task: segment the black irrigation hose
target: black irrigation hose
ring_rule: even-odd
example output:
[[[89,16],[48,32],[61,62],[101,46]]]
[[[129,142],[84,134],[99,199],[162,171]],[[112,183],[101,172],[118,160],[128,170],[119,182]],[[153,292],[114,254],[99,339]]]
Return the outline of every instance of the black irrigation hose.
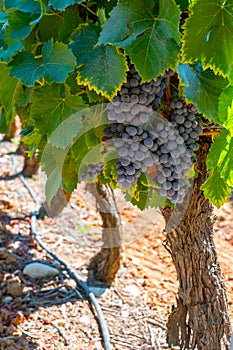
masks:
[[[37,197],[21,173],[19,173],[17,167],[15,163],[15,156],[12,152],[11,157],[14,170],[20,179],[34,201],[36,206],[34,211],[31,215],[31,222],[30,224],[31,232],[36,240],[43,250],[45,250],[54,260],[58,261],[60,265],[62,265],[68,273],[71,278],[84,289],[87,294],[89,298],[93,304],[99,318],[99,324],[101,329],[106,350],[112,350],[109,333],[103,313],[101,308],[94,294],[87,285],[75,271],[75,270],[68,265],[62,260],[53,253],[43,242],[39,237],[36,231],[36,223],[38,212],[39,212],[40,204]],[[5,148],[9,149],[8,148],[6,142],[4,142]]]

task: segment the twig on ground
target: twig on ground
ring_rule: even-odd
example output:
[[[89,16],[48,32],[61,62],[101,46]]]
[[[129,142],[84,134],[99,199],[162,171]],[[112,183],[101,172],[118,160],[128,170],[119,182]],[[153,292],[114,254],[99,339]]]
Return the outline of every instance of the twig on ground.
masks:
[[[155,346],[155,335],[151,326],[148,324],[148,329],[150,334],[151,342],[152,347],[156,350],[157,350]]]
[[[136,350],[136,349],[140,350],[141,348],[141,346],[137,346],[124,341],[117,340],[111,339],[111,342],[116,344],[124,346],[129,348],[132,349]]]
[[[126,304],[127,303],[123,296],[122,296],[120,292],[115,289],[112,290],[116,293],[114,294],[118,294],[116,295]]]
[[[166,325],[162,320],[158,319],[153,319],[149,318],[148,320],[147,318],[147,322],[163,329],[163,330],[167,330],[167,326]]]
[[[40,338],[40,335],[35,335],[25,330],[19,325],[17,325],[17,328],[25,335],[31,338],[38,339]]]
[[[56,330],[57,328],[57,330],[62,338],[64,339],[64,343],[65,345],[69,345],[69,340],[66,334],[65,335],[65,331],[61,328],[63,327],[59,327],[57,323],[57,320],[53,321],[51,324]]]

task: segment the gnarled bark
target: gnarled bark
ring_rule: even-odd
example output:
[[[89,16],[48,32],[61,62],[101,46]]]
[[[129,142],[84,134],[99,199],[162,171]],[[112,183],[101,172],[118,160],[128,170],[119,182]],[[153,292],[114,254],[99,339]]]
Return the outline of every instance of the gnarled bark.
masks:
[[[216,250],[213,238],[213,207],[200,189],[200,187],[207,177],[206,160],[211,140],[208,138],[202,138],[201,145],[198,155],[198,166],[199,172],[198,176],[194,181],[192,196],[187,210],[182,220],[177,228],[167,234],[166,247],[170,253],[176,268],[179,284],[177,303],[168,320],[168,333],[167,337],[169,345],[175,345],[179,344],[181,349],[218,350],[224,350],[229,349],[230,331],[231,331],[225,287],[220,267],[218,262]],[[164,211],[164,216],[167,223],[172,212],[168,207]]]
[[[110,284],[114,281],[116,274],[120,266],[121,234],[121,225],[120,214],[119,214],[113,191],[109,185],[101,185],[98,183],[96,184],[92,184],[88,186],[89,189],[96,199],[97,207],[98,210],[102,219],[103,225],[102,224],[103,229],[102,233],[103,245],[100,252],[96,253],[98,254],[92,258],[88,267],[89,273],[89,280],[95,280],[103,282]]]

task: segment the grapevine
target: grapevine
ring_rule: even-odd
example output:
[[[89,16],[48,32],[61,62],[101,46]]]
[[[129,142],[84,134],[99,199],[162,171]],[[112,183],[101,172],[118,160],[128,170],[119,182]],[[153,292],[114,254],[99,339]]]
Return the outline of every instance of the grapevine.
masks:
[[[23,126],[22,139],[27,146],[29,157],[36,156],[47,176],[46,191],[48,204],[60,188],[71,194],[79,182],[89,180],[111,186],[111,190],[119,186],[125,193],[127,198],[141,209],[149,207],[161,208],[164,213],[173,212],[186,204],[187,192],[196,196],[198,203],[197,207],[192,196],[190,203],[196,212],[195,222],[187,217],[188,226],[180,221],[177,225],[177,240],[181,239],[182,250],[174,244],[173,236],[166,233],[181,283],[178,310],[185,320],[181,334],[188,329],[194,330],[190,347],[207,345],[204,349],[213,350],[204,335],[209,336],[216,348],[226,349],[229,336],[224,328],[229,322],[223,316],[215,328],[222,331],[218,339],[213,330],[206,325],[212,324],[209,319],[204,322],[206,329],[199,325],[200,315],[210,315],[209,310],[195,312],[192,307],[213,305],[212,310],[216,309],[219,293],[215,293],[215,286],[221,286],[219,271],[215,271],[216,261],[212,258],[213,243],[209,243],[208,262],[203,262],[205,247],[201,244],[207,241],[205,233],[212,223],[203,224],[202,219],[206,207],[210,211],[209,200],[218,208],[230,197],[233,184],[233,125],[232,121],[233,109],[233,4],[232,0],[220,1],[141,0],[85,1],[81,0],[9,1],[0,2],[0,132],[6,134],[17,113],[21,117]],[[187,281],[182,280],[181,261],[187,266],[193,250],[190,242],[194,243],[191,233],[195,233],[198,237],[195,242],[196,255],[200,258],[197,265],[208,271],[200,271],[202,288],[198,296],[204,296],[201,301],[195,299],[196,287],[192,277],[198,275],[193,265],[186,268]],[[183,340],[183,348],[189,343],[190,332]],[[182,260],[182,252],[189,246],[187,256]],[[212,267],[217,281],[211,279]],[[213,286],[213,293],[208,290],[209,285]],[[213,299],[208,299],[209,294],[214,295]],[[199,158],[203,154],[204,164]],[[190,177],[195,185],[192,189]]]

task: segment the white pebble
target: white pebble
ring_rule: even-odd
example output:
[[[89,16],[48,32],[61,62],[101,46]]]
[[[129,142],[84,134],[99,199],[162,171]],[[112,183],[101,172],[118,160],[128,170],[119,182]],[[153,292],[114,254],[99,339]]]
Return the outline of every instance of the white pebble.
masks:
[[[45,264],[35,262],[28,265],[24,268],[23,273],[24,274],[34,279],[39,278],[47,278],[56,276],[59,272],[58,269],[52,267]]]

